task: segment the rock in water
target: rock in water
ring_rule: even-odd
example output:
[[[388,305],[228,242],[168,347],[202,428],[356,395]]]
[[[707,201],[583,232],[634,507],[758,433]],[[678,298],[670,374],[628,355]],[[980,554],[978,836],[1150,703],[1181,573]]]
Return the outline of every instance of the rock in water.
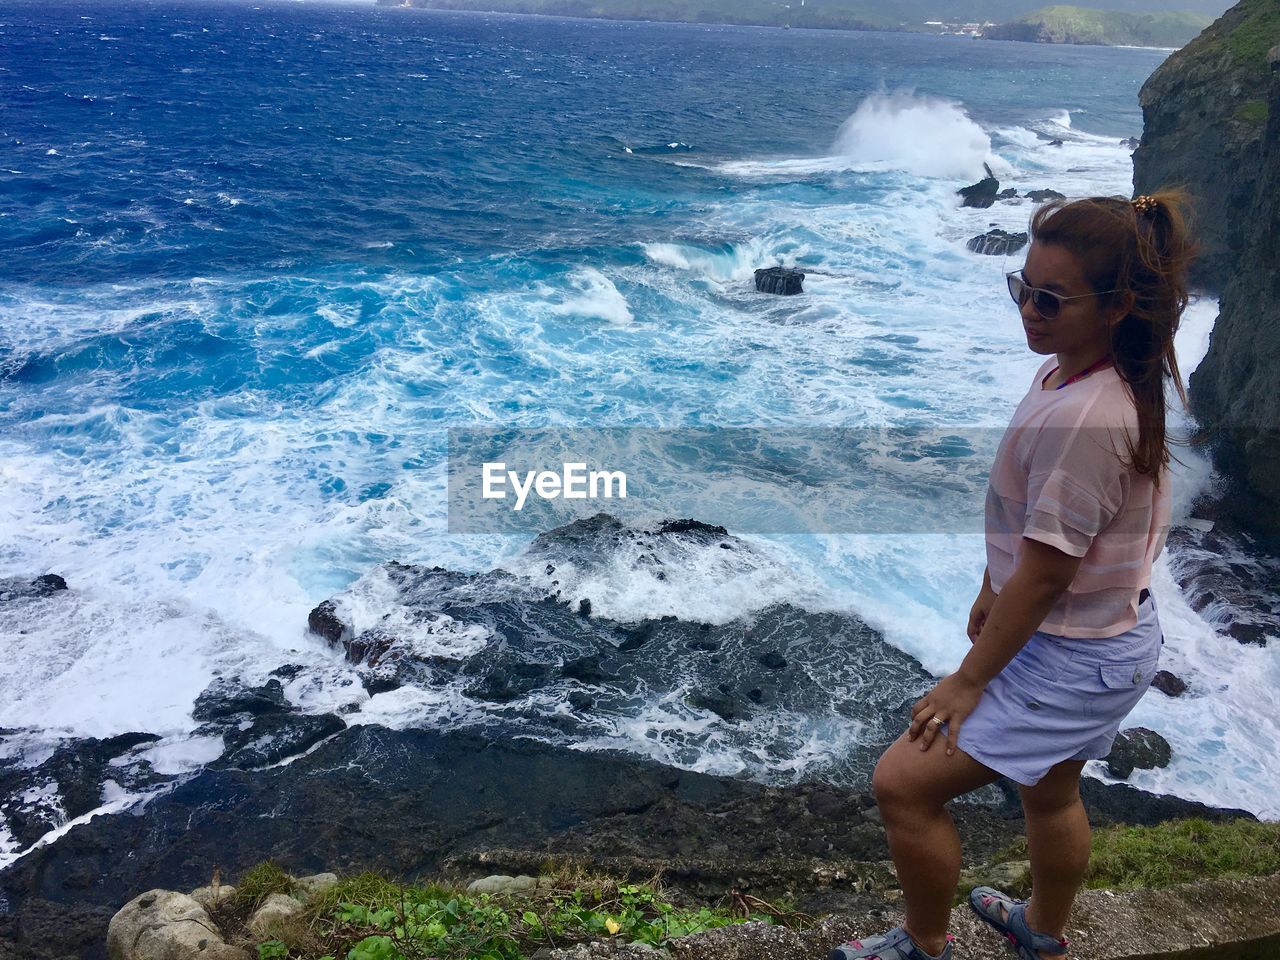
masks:
[[[1061,200],[1066,198],[1063,194],[1053,189],[1043,189],[1030,191],[1025,195],[1035,203],[1043,203],[1050,200]]]
[[[961,207],[986,208],[991,206],[997,198],[1000,188],[1000,181],[993,176],[989,176],[970,186],[961,188],[957,192],[962,198]]]
[[[1110,774],[1119,779],[1125,779],[1136,769],[1150,769],[1167,767],[1171,759],[1171,748],[1168,742],[1156,732],[1144,727],[1137,727],[1122,731],[1116,738],[1111,753],[1105,758]]]
[[[782,295],[795,295],[803,292],[802,286],[805,274],[797,270],[782,267],[761,268],[755,271],[755,284],[758,292]]]
[[[990,230],[985,234],[971,238],[966,245],[970,251],[981,254],[999,256],[1007,255],[1016,252],[1028,243],[1028,234],[1024,232],[1012,233],[997,228]]]
[[[1180,678],[1167,670],[1161,670],[1156,673],[1152,686],[1168,696],[1173,697],[1180,696],[1187,688],[1187,684]]]

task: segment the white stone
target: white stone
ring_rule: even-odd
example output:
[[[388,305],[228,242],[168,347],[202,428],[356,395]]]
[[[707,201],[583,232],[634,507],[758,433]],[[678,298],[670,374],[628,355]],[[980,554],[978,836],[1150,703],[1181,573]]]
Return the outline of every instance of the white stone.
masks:
[[[248,954],[226,944],[204,908],[192,897],[177,892],[154,889],[142,894],[125,904],[110,920],[107,936],[107,950],[110,960],[190,960],[197,957],[201,960],[248,960]]]
[[[303,904],[294,898],[281,893],[274,893],[267,896],[250,919],[247,926],[252,934],[260,940],[272,939],[279,922],[287,919],[303,910]]]
[[[236,886],[222,883],[217,889],[216,901],[213,886],[204,886],[192,891],[190,896],[207,910],[212,910],[215,904],[224,905],[229,902],[235,893]]]
[[[295,882],[300,891],[309,898],[338,883],[337,874],[326,872],[297,878]]]

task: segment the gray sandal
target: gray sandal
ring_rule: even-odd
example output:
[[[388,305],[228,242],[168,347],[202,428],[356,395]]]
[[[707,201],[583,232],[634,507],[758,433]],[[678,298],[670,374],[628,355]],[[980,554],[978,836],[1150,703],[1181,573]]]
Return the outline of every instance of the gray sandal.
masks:
[[[1013,898],[991,887],[978,886],[969,893],[969,904],[979,918],[1002,934],[1017,952],[1020,960],[1040,960],[1039,952],[1056,955],[1065,955],[1070,942],[1065,938],[1058,938],[1030,929],[1025,918],[1026,901]],[[1001,918],[999,905],[1005,907],[1005,917]]]
[[[941,954],[936,957],[928,954],[914,943],[905,929],[899,926],[885,934],[871,937],[864,940],[853,940],[832,949],[828,955],[828,960],[952,960],[954,937],[948,933],[946,944]]]

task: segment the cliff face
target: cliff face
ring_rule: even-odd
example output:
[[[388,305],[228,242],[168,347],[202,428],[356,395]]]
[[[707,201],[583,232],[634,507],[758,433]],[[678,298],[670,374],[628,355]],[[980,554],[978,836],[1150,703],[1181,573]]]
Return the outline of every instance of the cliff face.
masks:
[[[1269,53],[1268,116],[1253,166],[1239,178],[1253,187],[1245,205],[1227,231],[1234,262],[1220,300],[1220,313],[1213,329],[1209,351],[1190,381],[1193,413],[1217,440],[1218,466],[1261,498],[1255,517],[1272,530],[1280,530],[1280,49],[1278,45]],[[1222,170],[1221,177],[1228,178],[1238,171]]]
[[[1280,0],[1242,0],[1185,47],[1171,55],[1145,83],[1139,95],[1144,117],[1144,134],[1134,157],[1134,190],[1140,195],[1164,186],[1185,185],[1196,199],[1196,232],[1204,248],[1193,272],[1193,281],[1217,293],[1223,290],[1242,254],[1243,237],[1232,231],[1233,225],[1244,226],[1252,218],[1259,160],[1266,120],[1267,51],[1280,41]]]
[[[1207,354],[1190,381],[1192,410],[1212,442],[1217,468],[1237,485],[1226,506],[1252,529],[1280,532],[1280,213],[1280,39],[1280,0],[1242,0],[1187,46],[1169,57],[1145,84],[1139,96],[1144,115],[1144,135],[1135,156],[1135,193],[1151,192],[1162,186],[1184,185],[1195,199],[1194,230],[1203,247],[1192,281],[1220,296],[1220,309]]]

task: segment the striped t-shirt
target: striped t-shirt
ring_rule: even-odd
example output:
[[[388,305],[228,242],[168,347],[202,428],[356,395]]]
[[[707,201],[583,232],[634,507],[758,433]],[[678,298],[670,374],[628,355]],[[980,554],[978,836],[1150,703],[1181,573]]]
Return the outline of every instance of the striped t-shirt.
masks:
[[[998,595],[1018,564],[1025,536],[1082,558],[1076,577],[1038,628],[1045,633],[1078,638],[1107,638],[1135,627],[1139,591],[1150,584],[1151,566],[1165,544],[1171,517],[1170,479],[1166,468],[1157,489],[1150,476],[1126,468],[1125,433],[1138,440],[1137,410],[1115,366],[1108,366],[1060,389],[1043,389],[1042,382],[1058,364],[1050,356],[1037,372],[1030,390],[1019,404],[999,446],[990,475],[985,508],[987,566],[992,589]]]

